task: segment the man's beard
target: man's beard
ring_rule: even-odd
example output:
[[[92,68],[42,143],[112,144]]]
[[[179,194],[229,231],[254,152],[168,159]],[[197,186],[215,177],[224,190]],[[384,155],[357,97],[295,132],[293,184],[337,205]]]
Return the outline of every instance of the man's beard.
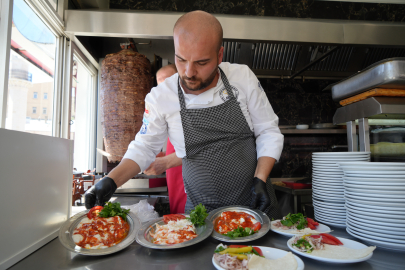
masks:
[[[180,77],[181,82],[183,87],[190,91],[199,91],[204,89],[210,85],[213,81],[218,71],[215,69],[213,73],[204,81],[200,82],[200,84],[192,86],[191,86],[187,83],[186,79],[190,81],[198,82],[200,80],[197,80],[194,76],[190,78],[184,75],[183,77]]]

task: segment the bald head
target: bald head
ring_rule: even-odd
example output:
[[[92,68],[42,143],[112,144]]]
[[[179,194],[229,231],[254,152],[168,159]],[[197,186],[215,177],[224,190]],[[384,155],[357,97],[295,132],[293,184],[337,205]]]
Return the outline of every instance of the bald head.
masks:
[[[158,85],[163,82],[166,78],[170,77],[176,73],[177,73],[177,70],[175,65],[173,64],[169,64],[171,65],[167,65],[159,69],[156,74],[156,78]]]
[[[192,11],[181,16],[177,21],[174,27],[173,31],[174,35],[181,35],[187,39],[192,39],[197,42],[208,37],[215,43],[218,52],[222,45],[223,36],[223,32],[222,27],[219,21],[212,15],[206,12],[202,11]]]

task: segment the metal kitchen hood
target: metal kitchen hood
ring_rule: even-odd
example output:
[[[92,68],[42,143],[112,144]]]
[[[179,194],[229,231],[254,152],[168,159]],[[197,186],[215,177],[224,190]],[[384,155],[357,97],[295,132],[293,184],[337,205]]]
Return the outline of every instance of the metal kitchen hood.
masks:
[[[405,23],[370,22],[360,21],[305,19],[271,17],[220,15],[215,15],[222,24],[224,31],[224,61],[248,65],[258,77],[311,78],[326,78],[337,79],[349,76],[375,62],[390,57],[405,57]],[[156,42],[172,39],[172,28],[177,19],[184,13],[164,12],[108,10],[67,10],[65,14],[66,32],[76,36],[151,39]]]

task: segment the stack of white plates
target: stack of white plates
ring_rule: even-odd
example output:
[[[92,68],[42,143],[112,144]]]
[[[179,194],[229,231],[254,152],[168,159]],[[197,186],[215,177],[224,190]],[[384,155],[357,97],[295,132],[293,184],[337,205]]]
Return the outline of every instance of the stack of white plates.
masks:
[[[337,164],[337,162],[348,161],[370,161],[370,152],[315,152],[312,157],[313,171],[312,182],[314,214],[315,212],[315,219],[326,224],[338,227],[346,227],[346,212],[344,204],[345,202],[343,180],[344,174],[342,170]]]
[[[347,217],[347,232],[353,236],[374,245],[385,248],[397,250],[405,251],[405,163],[371,162],[342,162],[338,164],[344,171],[344,181]]]

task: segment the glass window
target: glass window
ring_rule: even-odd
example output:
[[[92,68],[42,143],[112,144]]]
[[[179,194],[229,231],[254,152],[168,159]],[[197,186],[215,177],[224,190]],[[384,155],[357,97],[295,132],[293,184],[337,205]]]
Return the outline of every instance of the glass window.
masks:
[[[52,117],[53,111],[54,77],[55,61],[56,37],[26,3],[24,0],[14,0],[13,9],[13,20],[11,40],[10,66],[6,120],[6,128],[16,130],[52,136],[52,121],[45,121],[45,114],[37,114],[36,108],[46,108],[47,118]],[[41,99],[42,95],[45,99]],[[30,121],[26,121],[29,117]]]
[[[54,8],[55,11],[57,11],[58,0],[49,0],[50,5]]]
[[[91,109],[94,102],[93,79],[92,75],[80,60],[73,54],[72,92],[71,93],[71,119],[70,139],[74,140],[74,167],[81,171],[86,171],[89,169],[93,169],[89,166],[91,158],[91,152],[89,148],[91,137],[90,137],[93,118],[92,120],[93,114]]]
[[[46,114],[47,112],[47,108],[45,106],[43,109],[43,114]]]

